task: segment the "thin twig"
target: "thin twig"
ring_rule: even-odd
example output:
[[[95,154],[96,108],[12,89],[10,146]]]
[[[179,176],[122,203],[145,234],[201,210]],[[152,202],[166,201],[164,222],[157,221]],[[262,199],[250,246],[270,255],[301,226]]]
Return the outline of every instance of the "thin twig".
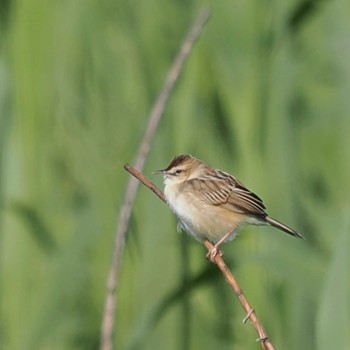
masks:
[[[235,293],[242,307],[246,313],[246,316],[243,320],[243,324],[249,319],[254,327],[258,335],[258,341],[260,341],[261,345],[264,350],[275,350],[275,349],[268,336],[266,331],[257,316],[254,309],[250,304],[244,294],[241,288],[229,269],[222,258],[221,252],[215,256],[215,262],[223,274],[226,280],[232,289]],[[127,171],[140,181],[143,184],[154,192],[161,200],[165,202],[164,195],[160,189],[145,177],[145,176],[127,163],[124,167]],[[209,253],[213,247],[212,243],[205,239],[204,243]]]
[[[116,231],[115,242],[112,260],[107,283],[107,292],[105,301],[103,317],[101,329],[101,339],[100,350],[112,350],[112,337],[115,319],[115,311],[117,302],[116,291],[119,278],[119,273],[122,255],[133,204],[135,199],[139,183],[135,178],[131,177],[127,185],[123,205],[118,220],[118,225]],[[135,167],[141,171],[143,168],[150,149],[150,145],[166,106],[168,100],[175,84],[187,58],[195,42],[198,38],[204,27],[209,17],[209,11],[204,11],[199,14],[180,49],[170,69],[166,78],[165,83],[157,99],[154,104],[149,117],[147,126],[135,160]]]

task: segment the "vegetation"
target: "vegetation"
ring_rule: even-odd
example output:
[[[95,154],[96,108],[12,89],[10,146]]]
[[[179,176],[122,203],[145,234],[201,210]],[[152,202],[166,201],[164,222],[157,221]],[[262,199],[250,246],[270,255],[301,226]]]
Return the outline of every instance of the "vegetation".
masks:
[[[321,1],[139,1],[8,1],[0,1],[0,343],[2,348],[14,350],[51,349],[98,349],[107,275],[112,255],[117,214],[121,206],[128,174],[123,169],[124,162],[132,162],[145,126],[148,114],[174,56],[195,16],[202,7],[210,5],[212,15],[179,80],[158,131],[144,173],[161,187],[162,180],[151,175],[152,171],[164,167],[175,153],[191,153],[217,167],[234,174],[263,198],[270,214],[300,231],[306,241],[296,240],[270,227],[244,228],[236,240],[224,246],[225,259],[240,283],[278,349],[350,349],[350,297],[350,195],[350,85],[349,6],[345,0]],[[199,243],[176,231],[176,221],[170,210],[147,189],[140,188],[123,257],[115,332],[115,349],[245,349],[258,349],[254,329],[241,323],[245,315],[215,266],[205,259],[206,250]]]

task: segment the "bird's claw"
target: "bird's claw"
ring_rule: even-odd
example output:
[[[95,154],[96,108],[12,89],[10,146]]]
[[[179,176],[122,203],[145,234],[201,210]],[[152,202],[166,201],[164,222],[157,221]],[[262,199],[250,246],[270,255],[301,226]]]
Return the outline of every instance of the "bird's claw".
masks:
[[[219,247],[214,246],[213,247],[206,255],[206,256],[211,262],[215,262],[215,259],[217,255],[221,256],[224,254],[217,248]]]

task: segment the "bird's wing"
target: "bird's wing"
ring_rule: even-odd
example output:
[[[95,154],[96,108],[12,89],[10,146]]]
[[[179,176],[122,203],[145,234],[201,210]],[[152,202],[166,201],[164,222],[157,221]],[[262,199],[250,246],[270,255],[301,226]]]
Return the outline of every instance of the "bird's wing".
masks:
[[[188,183],[191,187],[192,191],[196,192],[196,197],[206,203],[217,206],[221,206],[229,210],[241,213],[266,217],[265,207],[262,200],[254,193],[248,189],[236,178],[222,171],[217,171],[216,175],[206,176],[205,178],[188,180]]]

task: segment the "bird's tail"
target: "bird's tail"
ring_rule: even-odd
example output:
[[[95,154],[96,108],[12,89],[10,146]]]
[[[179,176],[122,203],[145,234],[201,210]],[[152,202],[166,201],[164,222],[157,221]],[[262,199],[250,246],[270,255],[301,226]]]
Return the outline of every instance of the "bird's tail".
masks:
[[[296,231],[292,229],[286,225],[280,222],[279,221],[268,216],[267,215],[265,219],[267,223],[285,232],[295,237],[299,238],[303,238],[303,236]]]

